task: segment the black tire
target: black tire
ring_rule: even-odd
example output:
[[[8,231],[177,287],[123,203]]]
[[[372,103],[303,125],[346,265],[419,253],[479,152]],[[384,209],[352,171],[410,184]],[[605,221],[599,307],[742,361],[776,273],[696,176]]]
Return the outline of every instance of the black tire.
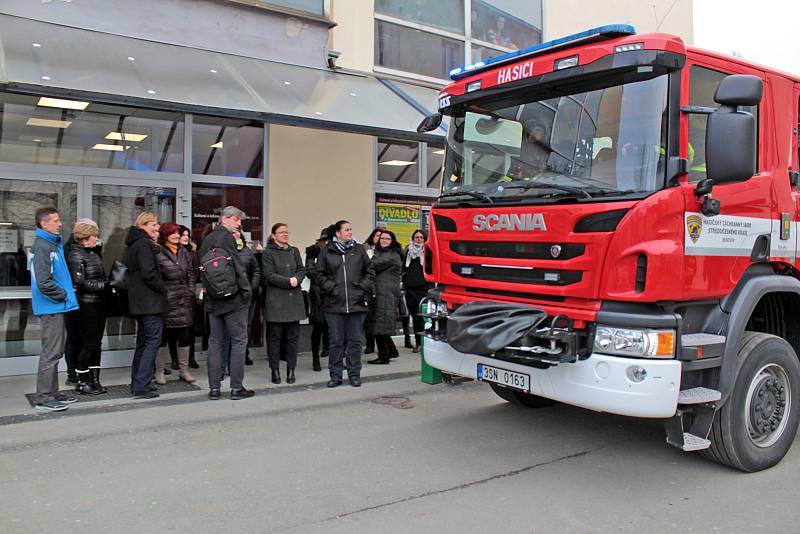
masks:
[[[504,387],[490,382],[491,389],[501,398],[512,404],[534,408],[546,407],[556,404],[554,400]]]
[[[732,391],[727,401],[716,413],[710,435],[711,447],[703,452],[706,457],[718,463],[746,472],[755,472],[769,468],[780,462],[794,442],[800,420],[800,364],[796,352],[788,342],[777,336],[754,332],[744,332],[737,358],[738,371]]]

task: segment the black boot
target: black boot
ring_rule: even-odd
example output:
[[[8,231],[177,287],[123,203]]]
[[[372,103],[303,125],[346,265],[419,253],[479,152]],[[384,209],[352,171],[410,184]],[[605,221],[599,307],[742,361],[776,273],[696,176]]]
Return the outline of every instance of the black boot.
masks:
[[[287,367],[286,381],[288,384],[292,384],[296,381],[295,377],[294,368],[291,368]]]
[[[189,363],[189,367],[193,369],[198,369],[200,365],[196,362],[194,351],[194,347],[193,343],[190,347]]]
[[[280,373],[278,369],[271,369],[271,382],[274,384],[280,384],[281,380]]]
[[[78,382],[75,391],[81,394],[86,395],[97,395],[100,393],[91,381],[90,370],[84,371],[77,371],[78,378]]]
[[[320,357],[319,354],[313,354],[312,356],[312,360],[313,370],[316,371],[320,371],[322,370],[320,361]]]
[[[91,381],[94,386],[101,395],[107,393],[107,388],[103,386],[100,382],[100,367],[91,367],[90,370]]]
[[[406,334],[405,336],[404,343],[404,347],[408,349],[413,349],[414,347],[410,334]]]

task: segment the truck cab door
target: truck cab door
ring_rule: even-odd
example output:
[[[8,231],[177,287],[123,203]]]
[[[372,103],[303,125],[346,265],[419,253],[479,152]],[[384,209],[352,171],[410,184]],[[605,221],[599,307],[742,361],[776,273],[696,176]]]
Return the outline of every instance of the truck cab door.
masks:
[[[790,107],[791,113],[792,134],[791,139],[791,165],[789,171],[789,178],[792,184],[792,192],[795,202],[795,207],[794,222],[796,229],[800,223],[800,186],[800,84],[795,84],[794,89],[792,103]],[[798,241],[795,245],[795,251],[800,244],[800,239],[795,231],[795,237]],[[796,267],[800,262],[796,257],[794,263]]]

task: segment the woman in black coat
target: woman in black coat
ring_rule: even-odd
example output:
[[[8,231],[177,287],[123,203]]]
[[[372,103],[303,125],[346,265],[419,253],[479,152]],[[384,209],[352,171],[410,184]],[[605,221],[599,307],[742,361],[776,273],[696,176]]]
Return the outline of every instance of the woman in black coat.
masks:
[[[305,268],[297,248],[289,245],[289,235],[288,226],[283,223],[277,223],[272,226],[268,247],[262,253],[264,279],[267,283],[265,312],[267,325],[267,347],[272,383],[277,384],[281,382],[279,367],[281,352],[281,337],[286,336],[287,383],[294,383],[299,333],[299,321],[306,317],[301,285],[305,275]]]
[[[196,379],[188,372],[190,345],[193,340],[194,302],[194,290],[196,275],[194,261],[190,252],[180,244],[180,226],[173,223],[166,223],[160,226],[159,235],[160,250],[157,257],[160,270],[166,289],[166,309],[163,315],[163,329],[161,343],[155,362],[155,382],[162,385],[166,383],[164,367],[168,357],[168,344],[174,341],[177,345],[177,355],[180,379],[192,384]]]
[[[396,332],[398,305],[400,294],[400,287],[403,258],[403,251],[393,232],[385,230],[381,233],[379,243],[372,258],[372,262],[375,273],[374,295],[367,321],[366,330],[375,337],[378,354],[377,358],[367,363],[373,364],[388,364],[391,359],[399,356],[391,336]]]
[[[346,363],[349,381],[352,387],[360,387],[361,355],[361,337],[367,308],[366,301],[371,294],[374,280],[374,270],[363,246],[359,244],[352,238],[353,233],[352,224],[342,219],[329,228],[333,236],[332,241],[321,251],[314,269],[311,274],[314,281],[321,289],[325,314],[329,329],[330,343],[329,365],[330,377],[327,387],[338,387],[342,381],[342,362],[346,352]]]
[[[416,229],[412,235],[412,242],[406,247],[403,274],[403,284],[405,289],[407,306],[412,319],[415,337],[415,345],[413,352],[418,354],[421,350],[421,333],[424,327],[424,322],[419,313],[419,303],[427,294],[432,285],[424,280],[424,244],[426,240],[425,233],[420,229]]]
[[[327,325],[322,307],[322,295],[318,285],[312,277],[309,289],[309,320],[312,326],[311,341],[313,371],[321,371],[320,357],[327,358],[329,347],[329,341]],[[306,273],[310,273],[315,267],[321,250],[326,247],[330,238],[327,227],[321,230],[319,238],[316,243],[306,248],[305,265]],[[322,350],[320,353],[320,342],[322,342]]]
[[[131,389],[135,398],[151,398],[158,397],[157,388],[151,384],[155,358],[160,343],[163,325],[163,314],[166,308],[166,288],[163,281],[156,256],[159,251],[157,242],[160,226],[156,215],[151,212],[142,212],[137,218],[134,226],[130,227],[125,242],[126,247],[123,253],[123,262],[127,268],[128,302],[129,314],[137,320],[136,346],[132,360]]]
[[[75,313],[75,324],[81,344],[75,362],[77,379],[76,392],[87,395],[98,395],[107,391],[99,382],[102,339],[105,327],[105,303],[106,279],[98,242],[99,231],[95,222],[78,222],[73,229],[74,242],[70,248],[68,256],[68,264],[80,308]]]

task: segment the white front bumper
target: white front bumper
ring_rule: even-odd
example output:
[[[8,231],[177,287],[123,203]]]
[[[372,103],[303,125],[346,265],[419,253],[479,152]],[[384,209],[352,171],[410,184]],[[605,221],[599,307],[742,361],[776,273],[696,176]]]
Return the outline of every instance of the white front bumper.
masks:
[[[540,369],[486,357],[458,352],[445,342],[424,337],[423,354],[427,364],[448,373],[477,379],[477,367],[479,363],[530,375],[532,394],[593,410],[629,416],[653,418],[668,418],[675,414],[680,387],[681,363],[676,360],[653,360],[594,354],[587,359],[572,363],[562,364],[546,369]],[[640,366],[648,372],[644,381],[637,383],[631,381],[625,372],[632,365]]]

